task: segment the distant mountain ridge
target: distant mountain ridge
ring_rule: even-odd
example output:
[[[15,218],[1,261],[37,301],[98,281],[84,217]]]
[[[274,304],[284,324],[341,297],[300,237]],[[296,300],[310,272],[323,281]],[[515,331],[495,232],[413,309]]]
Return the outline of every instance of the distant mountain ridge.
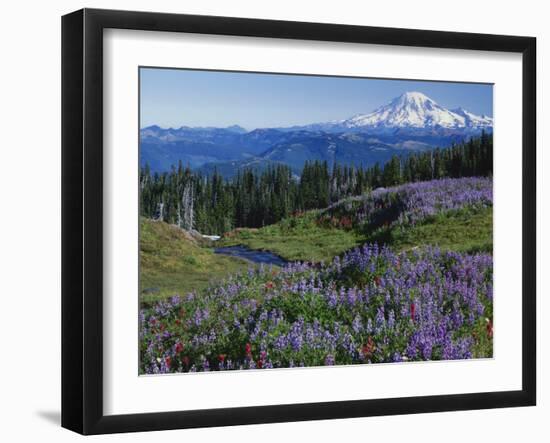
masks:
[[[479,116],[462,108],[451,110],[444,108],[421,92],[407,92],[369,113],[357,115],[343,120],[282,128],[266,128],[247,131],[236,124],[225,128],[199,127],[162,128],[156,125],[146,127],[140,130],[140,165],[148,164],[154,171],[165,171],[180,161],[208,173],[217,170],[229,177],[241,168],[263,169],[270,165],[281,163],[288,165],[298,174],[306,160],[314,160],[368,166],[378,162],[383,163],[394,155],[405,155],[409,152],[444,147],[485,131],[492,132],[493,118],[483,115]]]

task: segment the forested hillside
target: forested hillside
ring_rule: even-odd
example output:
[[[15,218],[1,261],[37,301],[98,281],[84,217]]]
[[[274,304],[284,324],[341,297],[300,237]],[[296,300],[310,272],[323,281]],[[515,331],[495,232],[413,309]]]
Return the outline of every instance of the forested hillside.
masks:
[[[426,152],[415,152],[405,156],[395,156],[384,165],[376,164],[372,167],[332,165],[320,161],[306,162],[300,176],[294,175],[290,167],[283,164],[272,166],[262,172],[244,170],[231,179],[225,179],[215,171],[210,176],[197,173],[181,163],[165,173],[152,173],[147,164],[140,172],[140,212],[142,216],[175,224],[185,229],[194,229],[206,234],[220,234],[238,227],[261,227],[275,223],[293,214],[312,209],[323,208],[344,198],[363,194],[377,188],[447,177],[492,176],[493,150],[492,134],[483,132],[480,136],[444,149],[437,149]]]

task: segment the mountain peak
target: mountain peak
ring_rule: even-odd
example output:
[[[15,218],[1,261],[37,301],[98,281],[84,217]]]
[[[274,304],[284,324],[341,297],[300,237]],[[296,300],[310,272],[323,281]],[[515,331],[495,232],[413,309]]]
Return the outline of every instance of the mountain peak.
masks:
[[[239,125],[237,124],[235,124],[224,128],[229,131],[238,133],[243,134],[247,132],[247,130]]]
[[[419,104],[430,103],[434,103],[436,102],[424,94],[420,92],[414,91],[409,91],[411,92],[406,92],[402,94],[398,97],[393,100],[392,103],[403,103],[403,104],[407,103],[409,104],[414,103]]]
[[[356,116],[341,122],[344,127],[351,128],[438,128],[475,128],[492,126],[492,119],[488,117],[477,116],[461,108],[454,111],[449,110],[441,106],[428,96],[418,91],[406,92],[395,98],[389,103],[378,108],[373,112]]]

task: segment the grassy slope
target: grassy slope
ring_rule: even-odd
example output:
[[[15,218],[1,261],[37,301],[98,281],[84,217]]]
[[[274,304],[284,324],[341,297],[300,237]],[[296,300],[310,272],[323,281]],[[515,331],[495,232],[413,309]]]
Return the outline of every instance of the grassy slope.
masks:
[[[140,295],[141,301],[146,302],[176,294],[184,294],[193,290],[199,290],[208,286],[210,282],[223,278],[230,274],[246,269],[250,266],[249,262],[237,258],[214,254],[212,250],[201,246],[197,241],[178,228],[169,224],[142,219],[141,223],[140,244]]]
[[[358,233],[335,228],[327,229],[319,226],[315,223],[316,215],[314,210],[303,215],[286,219],[276,224],[257,229],[240,229],[226,234],[220,242],[220,246],[244,245],[252,249],[269,250],[288,260],[312,261],[316,262],[327,261],[347,250],[365,242],[366,238]]]
[[[452,250],[461,252],[492,251],[492,208],[474,212],[464,210],[440,214],[416,226],[385,228],[368,235],[363,235],[352,230],[319,227],[316,223],[316,212],[310,212],[298,218],[290,218],[276,224],[259,229],[241,229],[228,234],[221,242],[224,246],[241,244],[254,249],[270,250],[289,260],[327,261],[347,250],[368,241],[391,246],[396,251],[407,250],[424,245],[434,245],[446,250]]]
[[[466,209],[439,214],[414,227],[398,227],[390,229],[381,229],[372,234],[368,240],[383,244],[387,244],[397,251],[409,250],[422,245],[434,245],[446,250],[471,253],[480,252],[492,252],[493,243],[492,232],[493,219],[492,214],[492,207],[481,210],[474,211]]]
[[[240,229],[227,234],[216,246],[244,245],[252,249],[269,250],[288,260],[323,261],[328,262],[335,256],[366,242],[376,242],[389,245],[396,251],[407,251],[423,245],[434,245],[446,250],[463,252],[492,251],[492,208],[476,211],[464,210],[440,214],[417,226],[382,228],[368,235],[351,230],[321,227],[316,223],[318,212],[312,211],[298,217],[293,217],[260,229]],[[140,256],[140,276],[141,300],[146,302],[165,297],[205,288],[211,283],[249,267],[251,263],[237,258],[214,254],[212,250],[199,243],[177,227],[144,219],[141,223]]]

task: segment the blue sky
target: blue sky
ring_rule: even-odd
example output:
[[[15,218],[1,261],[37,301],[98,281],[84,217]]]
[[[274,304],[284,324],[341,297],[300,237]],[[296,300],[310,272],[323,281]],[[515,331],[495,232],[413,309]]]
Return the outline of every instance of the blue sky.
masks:
[[[237,124],[249,130],[257,128],[299,125],[348,118],[354,115],[369,112],[407,91],[420,91],[448,109],[461,106],[476,114],[493,115],[493,89],[491,85],[459,83],[336,77],[326,77],[274,74],[240,73],[213,71],[199,71],[176,69],[140,68],[141,118],[140,127],[156,124],[162,127],[201,126],[224,127]]]

